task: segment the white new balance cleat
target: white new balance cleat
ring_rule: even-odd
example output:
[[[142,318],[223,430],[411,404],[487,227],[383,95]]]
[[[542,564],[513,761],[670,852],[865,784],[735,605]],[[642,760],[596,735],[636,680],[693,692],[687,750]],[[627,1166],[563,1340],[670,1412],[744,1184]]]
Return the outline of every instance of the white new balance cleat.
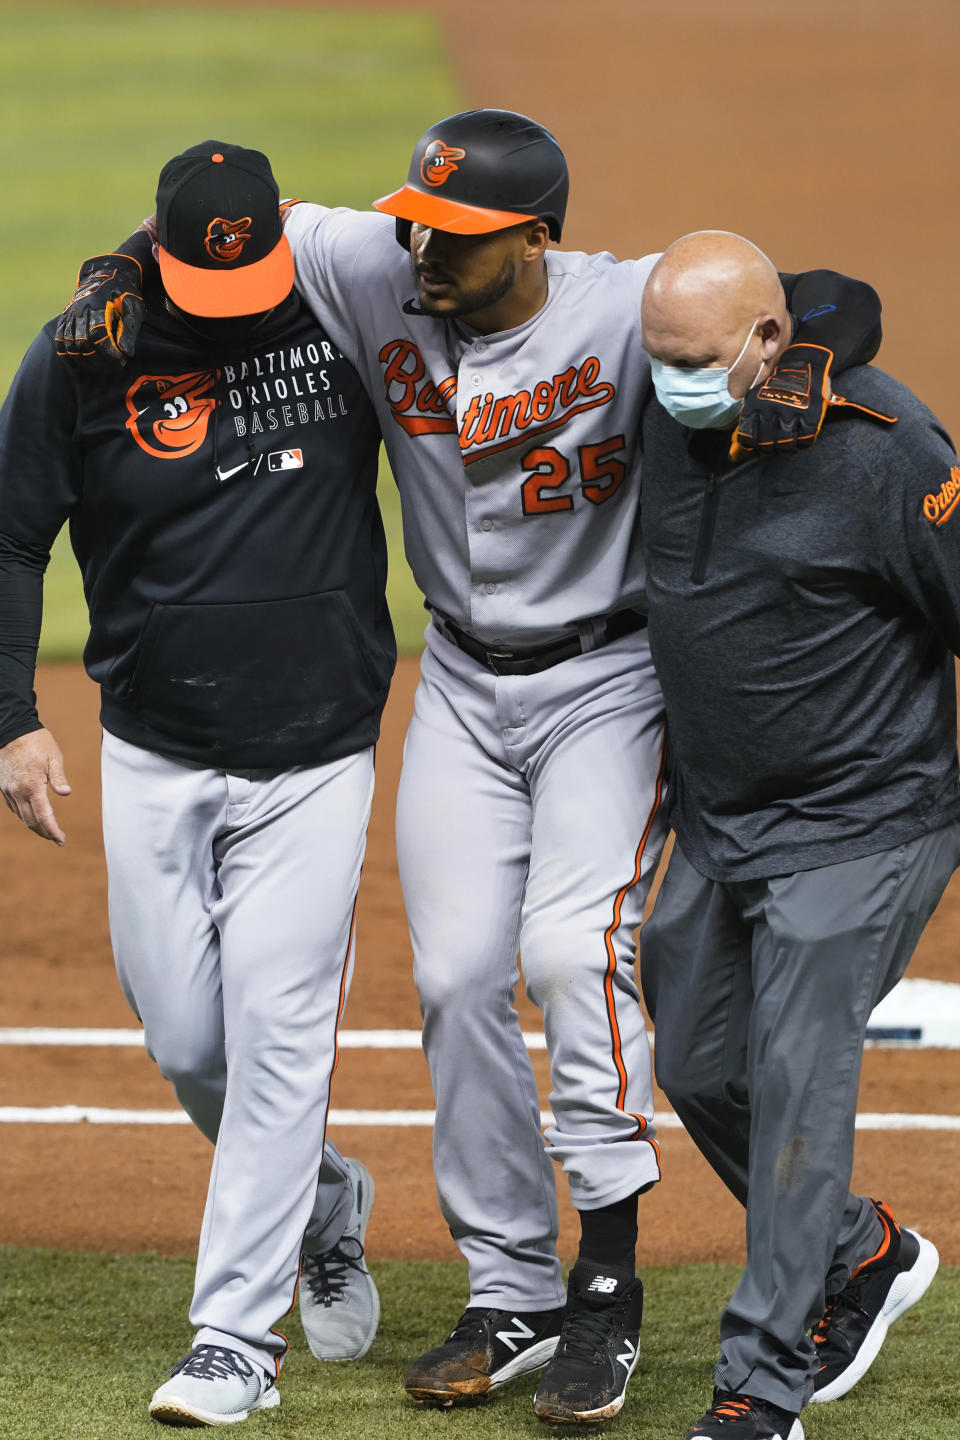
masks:
[[[300,1282],[300,1311],[302,1324],[311,1352],[320,1360],[339,1361],[359,1359],[369,1350],[378,1328],[380,1309],[379,1294],[364,1259],[364,1239],[374,1197],[374,1185],[368,1170],[356,1159],[344,1159],[353,1189],[353,1207],[346,1229],[338,1242],[324,1253],[302,1256]]]
[[[272,1408],[280,1404],[280,1396],[274,1381],[261,1367],[237,1352],[208,1345],[197,1347],[176,1363],[168,1373],[171,1377],[154,1393],[148,1412],[156,1420],[169,1425],[197,1427],[236,1423],[245,1420],[255,1410]]]

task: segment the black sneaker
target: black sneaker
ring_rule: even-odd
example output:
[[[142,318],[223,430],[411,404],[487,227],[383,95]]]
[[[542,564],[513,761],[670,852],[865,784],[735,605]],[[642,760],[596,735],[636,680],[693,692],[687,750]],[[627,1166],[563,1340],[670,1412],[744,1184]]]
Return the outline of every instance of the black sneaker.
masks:
[[[447,1340],[412,1363],[405,1376],[404,1385],[411,1397],[420,1403],[447,1408],[476,1398],[517,1377],[542,1368],[551,1357],[557,1345],[564,1314],[563,1307],[540,1312],[467,1308]]]
[[[916,1303],[932,1282],[940,1261],[934,1244],[914,1232],[897,1225],[889,1209],[880,1202],[872,1201],[885,1230],[878,1252],[854,1271],[843,1290],[828,1301],[823,1316],[811,1333],[817,1352],[813,1401],[829,1402],[845,1394],[862,1378],[880,1351],[890,1325]]]
[[[569,1276],[567,1305],[559,1344],[540,1381],[534,1399],[534,1412],[545,1423],[598,1424],[616,1415],[623,1406],[627,1383],[637,1364],[643,1301],[643,1285],[630,1272],[600,1268],[593,1261],[580,1259]]]
[[[740,1393],[715,1389],[713,1404],[697,1424],[688,1432],[686,1440],[803,1440],[803,1430],[797,1415],[763,1400]]]

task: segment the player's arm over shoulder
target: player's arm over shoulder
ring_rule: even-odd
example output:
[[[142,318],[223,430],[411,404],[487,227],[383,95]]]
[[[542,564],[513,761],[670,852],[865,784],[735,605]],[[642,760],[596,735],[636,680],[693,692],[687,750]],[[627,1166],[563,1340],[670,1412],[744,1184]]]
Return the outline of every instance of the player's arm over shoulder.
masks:
[[[83,261],[74,295],[58,319],[56,337],[58,355],[75,366],[89,371],[98,361],[110,366],[126,363],[136,352],[137,338],[144,311],[143,296],[149,280],[157,274],[155,217],[149,217],[112,252]],[[354,281],[368,282],[377,265],[370,242],[393,236],[393,220],[373,212],[360,212],[290,200],[281,204],[287,238],[295,257],[297,285],[320,322],[343,351],[353,359],[351,340],[352,326],[345,294]]]
[[[630,267],[637,324],[640,325],[641,305],[643,291],[651,272],[661,256],[662,252],[655,252],[639,258],[622,262],[626,266]]]
[[[355,330],[354,313],[357,286],[370,287],[382,279],[384,270],[392,263],[403,263],[403,254],[394,237],[395,225],[391,218],[375,212],[360,212],[343,207],[331,208],[308,202],[296,202],[283,205],[284,231],[294,256],[297,288],[317,317],[351,358],[355,358],[355,349],[348,340]]]
[[[787,304],[794,321],[793,342],[822,346],[832,351],[831,373],[837,374],[850,367],[869,363],[878,352],[882,339],[882,308],[879,295],[867,282],[827,269],[816,269],[797,274],[781,274]]]
[[[296,256],[302,251],[316,251],[320,257],[342,266],[373,237],[394,233],[395,223],[391,218],[374,211],[359,211],[346,207],[330,207],[304,200],[287,200],[281,203],[284,232]]]

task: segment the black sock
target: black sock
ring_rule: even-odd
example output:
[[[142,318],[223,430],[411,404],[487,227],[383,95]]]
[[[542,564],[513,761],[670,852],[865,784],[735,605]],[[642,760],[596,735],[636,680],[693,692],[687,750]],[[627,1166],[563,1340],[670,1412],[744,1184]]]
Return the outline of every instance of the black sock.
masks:
[[[611,1266],[635,1274],[635,1255],[638,1233],[637,1215],[638,1193],[634,1193],[610,1205],[595,1209],[578,1211],[581,1227],[579,1258],[588,1258],[597,1264]]]

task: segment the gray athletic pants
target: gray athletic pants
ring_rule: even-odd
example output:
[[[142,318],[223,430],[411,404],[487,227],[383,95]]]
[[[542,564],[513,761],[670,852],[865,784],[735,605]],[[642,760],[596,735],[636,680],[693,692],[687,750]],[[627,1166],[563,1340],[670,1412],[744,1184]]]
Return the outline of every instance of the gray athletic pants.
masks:
[[[109,919],[117,969],[125,997],[144,1025],[147,1052],[169,1080],[194,1125],[216,1146],[201,1234],[191,1315],[195,1343],[231,1348],[273,1372],[287,1350],[284,1335],[272,1327],[292,1305],[301,1253],[326,1250],[340,1238],[351,1212],[352,1193],[342,1159],[325,1134],[336,1034],[352,971],[355,907],[373,787],[373,749],[322,766],[229,773],[158,755],[104,733],[102,753],[104,842],[109,876]]]
[[[730,1190],[746,1205],[747,1265],[721,1321],[716,1383],[798,1412],[811,1397],[814,1348],[806,1333],[822,1314],[826,1295],[839,1292],[854,1267],[877,1250],[882,1228],[869,1201],[849,1193],[859,1075],[865,1030],[871,1010],[901,977],[923,929],[960,859],[960,824],[954,824],[885,852],[814,870],[737,883],[718,883],[701,877],[676,846],[653,912],[641,934],[641,970],[644,995],[655,1026],[655,1074],[694,1141]]]

